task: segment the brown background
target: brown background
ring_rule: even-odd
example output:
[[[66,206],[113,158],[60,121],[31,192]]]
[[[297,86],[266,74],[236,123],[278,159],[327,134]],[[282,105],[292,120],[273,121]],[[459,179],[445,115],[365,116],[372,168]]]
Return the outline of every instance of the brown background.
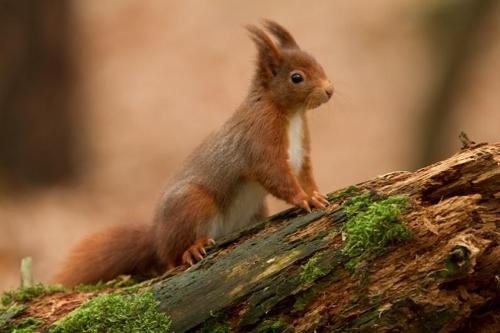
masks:
[[[69,108],[76,114],[70,133],[74,144],[75,175],[65,181],[41,186],[18,186],[8,175],[0,179],[0,290],[18,286],[18,268],[21,257],[33,256],[35,280],[46,281],[72,245],[84,235],[112,224],[130,221],[149,221],[161,189],[171,172],[204,136],[216,128],[227,118],[244,97],[253,69],[254,49],[242,26],[264,17],[273,18],[290,29],[301,46],[317,58],[334,82],[337,92],[332,102],[310,113],[315,174],[320,186],[325,192],[392,171],[413,169],[424,164],[422,148],[430,128],[422,120],[439,88],[440,78],[448,56],[429,28],[443,2],[414,0],[354,1],[134,1],[130,0],[74,1],[64,9],[68,19],[58,31],[63,31],[72,69],[67,82],[55,87],[64,91],[71,85]],[[444,157],[459,149],[458,132],[464,129],[474,140],[496,142],[500,136],[500,118],[498,89],[500,82],[500,9],[497,5],[479,24],[470,44],[473,56],[467,56],[466,70],[452,80],[454,85],[452,102],[446,107],[450,111],[435,143],[437,157]],[[274,211],[287,206],[274,200],[270,200]],[[37,164],[28,167],[36,172]],[[51,117],[50,109],[44,116]]]

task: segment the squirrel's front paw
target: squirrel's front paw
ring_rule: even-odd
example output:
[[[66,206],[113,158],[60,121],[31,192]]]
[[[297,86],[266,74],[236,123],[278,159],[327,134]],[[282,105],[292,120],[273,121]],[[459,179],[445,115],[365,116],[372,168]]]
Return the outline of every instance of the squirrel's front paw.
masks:
[[[215,241],[212,239],[207,237],[203,237],[195,241],[194,244],[189,247],[182,255],[182,263],[186,265],[193,266],[197,262],[203,259],[206,254],[205,246],[215,245]]]
[[[313,191],[308,200],[309,203],[312,207],[317,208],[325,208],[329,203],[327,199],[324,195],[317,191]]]
[[[311,209],[309,203],[309,196],[303,191],[299,193],[292,199],[292,204],[298,207],[302,208],[308,212],[311,212]]]

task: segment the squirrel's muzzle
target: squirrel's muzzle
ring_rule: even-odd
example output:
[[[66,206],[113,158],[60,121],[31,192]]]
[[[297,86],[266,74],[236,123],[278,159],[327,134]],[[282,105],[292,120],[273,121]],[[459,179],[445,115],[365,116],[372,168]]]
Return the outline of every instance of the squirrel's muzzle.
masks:
[[[329,80],[325,82],[324,87],[324,91],[327,97],[327,101],[333,96],[334,90],[333,84]]]

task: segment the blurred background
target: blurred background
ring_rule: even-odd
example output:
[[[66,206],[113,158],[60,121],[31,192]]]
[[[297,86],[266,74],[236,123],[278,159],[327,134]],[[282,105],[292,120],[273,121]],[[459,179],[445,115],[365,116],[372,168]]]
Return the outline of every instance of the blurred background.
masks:
[[[223,123],[244,98],[253,70],[254,48],[242,26],[263,17],[272,18],[289,28],[301,46],[317,58],[335,84],[336,92],[332,102],[309,113],[312,138],[315,175],[322,190],[327,192],[395,170],[413,170],[453,154],[460,148],[458,133],[463,130],[475,141],[499,142],[500,135],[500,0],[455,0],[263,1],[139,1],[135,0],[79,1],[0,0],[0,290],[19,286],[19,260],[25,256],[33,256],[35,280],[46,282],[64,256],[81,237],[112,224],[136,221],[149,222],[161,190],[172,171],[205,136]],[[273,213],[287,206],[270,199]]]

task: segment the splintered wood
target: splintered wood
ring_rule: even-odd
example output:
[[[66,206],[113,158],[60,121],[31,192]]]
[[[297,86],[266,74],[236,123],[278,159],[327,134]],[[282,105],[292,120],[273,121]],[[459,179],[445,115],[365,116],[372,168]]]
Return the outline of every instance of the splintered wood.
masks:
[[[373,191],[382,196],[407,195],[412,208],[401,218],[414,235],[412,240],[404,244],[389,247],[385,253],[365,260],[353,273],[345,269],[346,258],[342,254],[341,228],[346,218],[339,206],[343,199],[334,200],[330,208],[306,215],[291,211],[273,218],[254,236],[240,240],[236,234],[229,243],[231,250],[219,249],[195,268],[159,282],[154,289],[164,311],[172,315],[175,332],[196,330],[208,325],[228,325],[237,331],[250,331],[262,329],[273,323],[291,331],[302,332],[323,331],[332,332],[366,331],[375,332],[401,331],[408,332],[471,332],[487,332],[500,331],[499,305],[500,285],[499,227],[500,221],[500,144],[488,145],[483,144],[469,147],[448,159],[413,172],[394,172],[357,185],[360,191]],[[303,281],[304,266],[315,254],[319,254],[315,281]],[[200,306],[189,305],[195,299],[204,300]]]

